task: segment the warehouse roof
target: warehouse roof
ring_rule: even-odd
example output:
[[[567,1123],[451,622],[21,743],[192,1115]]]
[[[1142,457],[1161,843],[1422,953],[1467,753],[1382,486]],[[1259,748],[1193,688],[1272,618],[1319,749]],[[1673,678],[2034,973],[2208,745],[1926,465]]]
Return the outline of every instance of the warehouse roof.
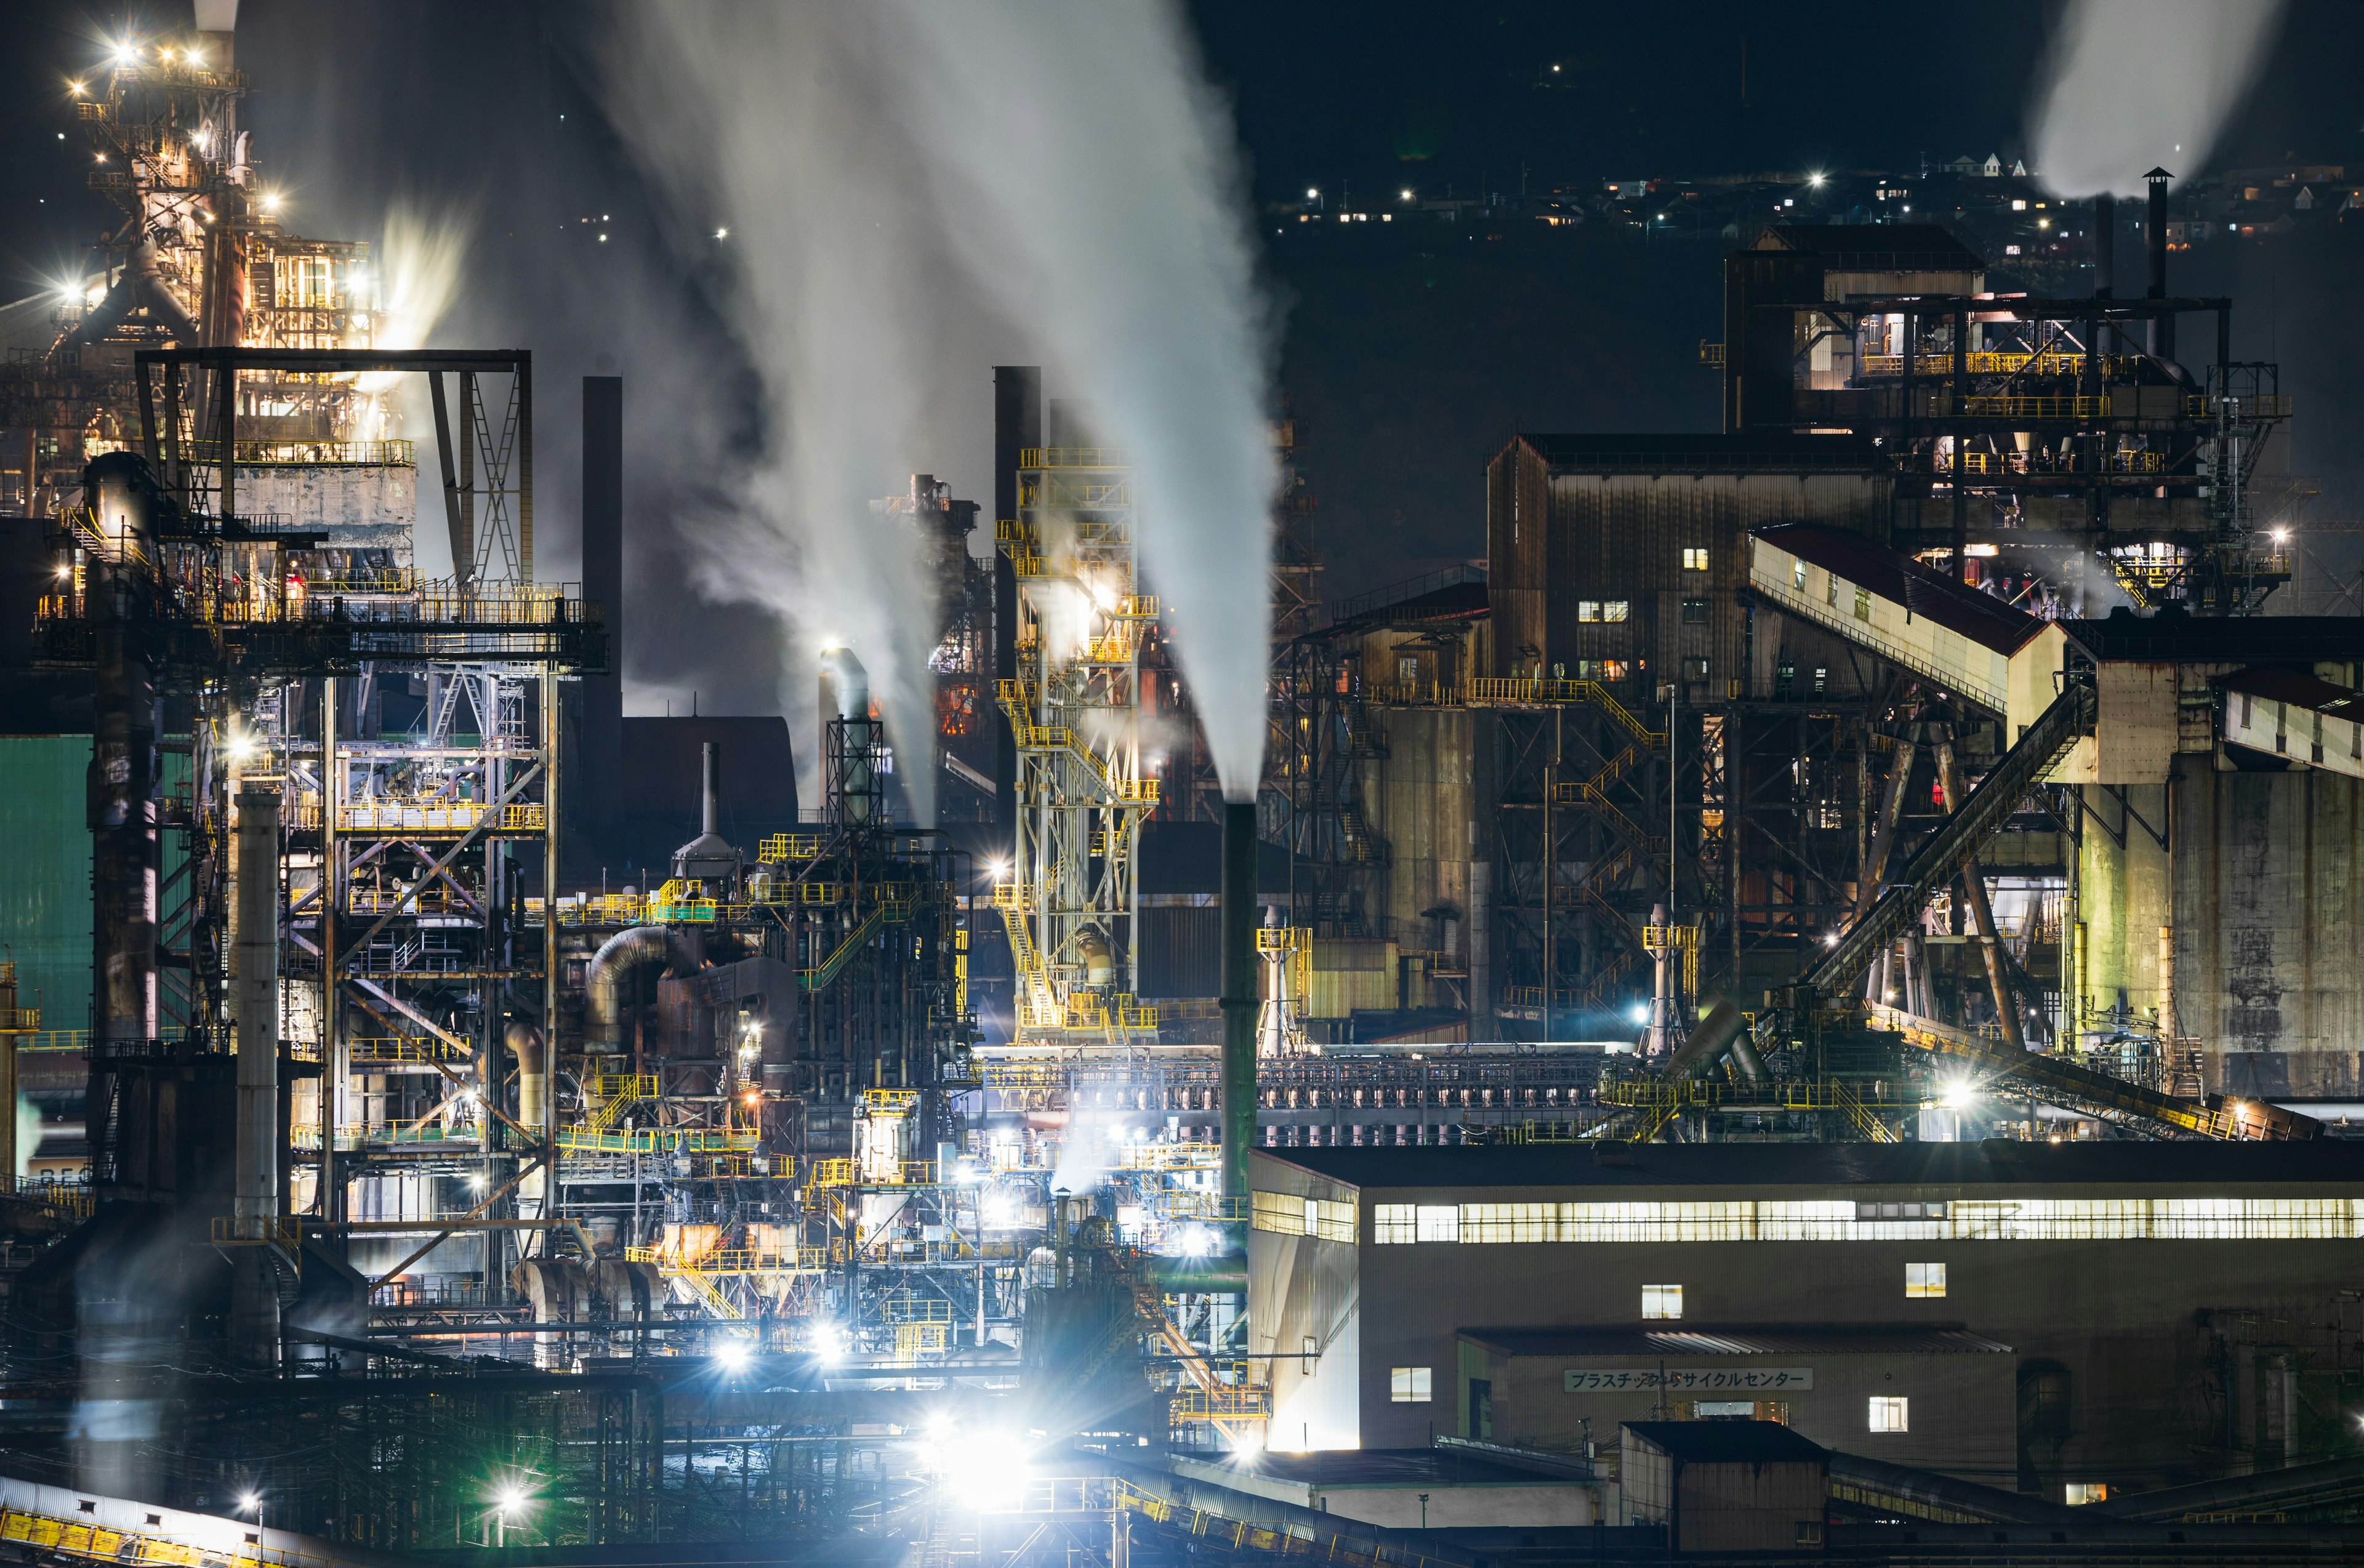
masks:
[[[2309,665],[2319,660],[2364,660],[2364,617],[2320,616],[2196,617],[2169,611],[2144,617],[2121,606],[2104,618],[2065,619],[2059,623],[2071,640],[2100,661],[2246,664],[2287,662]]]
[[[2256,668],[2238,671],[2224,678],[2223,685],[2229,691],[2244,693],[2352,720],[2364,718],[2364,694],[2309,675],[2280,669]]]
[[[1292,1166],[1356,1187],[1369,1189],[1500,1187],[1883,1186],[2141,1184],[2150,1186],[2261,1183],[2364,1184],[2364,1144],[2328,1140],[2266,1143],[2101,1141],[2055,1144],[1991,1140],[1983,1142],[1690,1144],[1648,1144],[1628,1148],[1615,1163],[1601,1163],[1592,1144],[1254,1149],[1251,1159]]]
[[[1573,1329],[1463,1329],[1461,1337],[1512,1357],[1544,1357],[1692,1355],[2010,1353],[2012,1347],[1954,1325],[1869,1324],[1864,1325],[1689,1327],[1678,1329],[1623,1327]]]
[[[1755,533],[1768,544],[1905,607],[1910,615],[1925,618],[2005,656],[2015,652],[2041,631],[2046,622],[2002,601],[1858,533],[1821,525],[1800,523],[1760,528]]]
[[[1687,1463],[1746,1462],[1826,1463],[1827,1451],[1781,1423],[1767,1421],[1703,1420],[1633,1422],[1623,1423],[1623,1429],[1662,1451]]]
[[[1887,464],[1868,437],[1853,434],[1800,434],[1785,431],[1753,431],[1735,434],[1701,433],[1622,435],[1521,434],[1514,440],[1532,449],[1552,468],[1580,471],[1726,473],[1808,469],[1884,472]]]
[[[1186,1472],[1240,1473],[1310,1485],[1324,1489],[1422,1485],[1511,1485],[1533,1486],[1544,1479],[1531,1470],[1518,1468],[1463,1451],[1427,1448],[1400,1450],[1341,1449],[1295,1452],[1263,1451],[1249,1458],[1197,1461],[1196,1464],[1175,1463],[1174,1468]]]

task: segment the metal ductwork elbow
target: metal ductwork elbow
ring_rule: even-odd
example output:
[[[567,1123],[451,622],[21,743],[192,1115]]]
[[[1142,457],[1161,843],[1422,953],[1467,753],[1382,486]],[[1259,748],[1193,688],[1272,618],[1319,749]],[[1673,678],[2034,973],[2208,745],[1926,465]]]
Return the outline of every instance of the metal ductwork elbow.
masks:
[[[590,1054],[617,1054],[621,1049],[619,993],[624,977],[644,964],[663,961],[674,975],[687,975],[706,967],[702,944],[693,933],[673,927],[645,926],[627,929],[608,940],[594,955],[585,973],[585,1051]]]

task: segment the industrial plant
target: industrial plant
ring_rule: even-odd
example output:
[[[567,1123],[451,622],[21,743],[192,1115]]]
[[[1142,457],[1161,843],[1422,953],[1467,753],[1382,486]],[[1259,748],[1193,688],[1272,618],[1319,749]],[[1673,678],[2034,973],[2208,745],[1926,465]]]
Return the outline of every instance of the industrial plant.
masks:
[[[1109,394],[1058,361],[972,367],[992,428],[989,495],[939,479],[979,454],[915,450],[844,525],[907,572],[926,690],[875,640],[826,639],[785,715],[626,714],[643,647],[627,454],[663,394],[622,368],[537,387],[533,347],[412,346],[372,245],[300,235],[259,168],[228,8],[200,4],[200,28],[128,39],[72,94],[111,228],[95,275],[0,373],[8,951],[2,962],[0,1552],[38,1563],[700,1562],[787,1558],[974,1568],[1320,1559],[1421,1568],[1672,1560],[2295,1562],[2364,1556],[2364,1146],[2348,1140],[2364,1095],[2364,617],[2284,614],[2292,556],[2271,479],[2301,408],[2273,363],[2234,357],[2236,297],[2182,293],[2163,166],[2077,208],[2094,239],[2081,284],[2002,291],[1957,228],[1896,217],[1758,224],[1724,242],[1721,338],[1667,373],[1721,378],[1719,432],[1515,431],[1466,480],[1485,560],[1325,600],[1313,424],[1270,398],[1268,557],[1224,563],[1266,677],[1245,721],[1193,641],[1216,617],[1173,586],[1176,518]],[[537,434],[580,423],[580,475],[536,469]]]

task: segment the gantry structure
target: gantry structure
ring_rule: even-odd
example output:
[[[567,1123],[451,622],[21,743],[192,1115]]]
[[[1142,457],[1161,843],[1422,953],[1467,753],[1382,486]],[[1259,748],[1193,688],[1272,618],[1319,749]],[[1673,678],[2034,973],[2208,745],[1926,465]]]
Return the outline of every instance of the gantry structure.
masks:
[[[1016,833],[1010,874],[995,886],[1016,967],[1016,1037],[1026,1043],[1121,1044],[1155,1039],[1156,1011],[1138,1004],[1138,862],[1142,824],[1159,804],[1159,781],[1144,765],[1140,723],[1142,646],[1158,617],[1158,601],[1138,588],[1132,475],[1124,452],[1109,448],[1029,448],[1020,457],[1017,517],[997,522],[997,539],[1018,580],[1018,677],[999,682],[998,698],[1013,732],[1018,756]]]

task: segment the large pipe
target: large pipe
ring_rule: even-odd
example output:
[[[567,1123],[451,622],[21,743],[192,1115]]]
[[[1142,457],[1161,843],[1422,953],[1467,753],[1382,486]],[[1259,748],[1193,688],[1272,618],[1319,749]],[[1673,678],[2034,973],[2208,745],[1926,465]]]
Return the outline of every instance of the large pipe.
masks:
[[[624,976],[643,964],[663,960],[676,975],[695,973],[705,965],[704,952],[697,938],[686,930],[664,926],[644,926],[625,930],[607,940],[595,954],[585,972],[585,1051],[590,1054],[616,1054],[622,1051],[619,994]]]
[[[1732,1048],[1746,1029],[1746,1018],[1730,999],[1718,997],[1700,1023],[1666,1060],[1665,1076],[1671,1080],[1702,1075]]]
[[[1960,881],[1976,929],[1998,1020],[2007,1045],[2015,1052],[2026,1049],[2018,1006],[2004,967],[2005,961],[1983,876],[1974,853],[1964,866]],[[1951,741],[1939,743],[1936,755],[1940,782],[1948,815],[1959,808],[1962,797]]]
[[[1859,882],[1854,916],[1859,921],[1869,910],[1879,891],[1881,881],[1895,843],[1916,751],[1915,742],[1906,738],[1896,742],[1889,780]]]
[[[719,804],[720,783],[719,746],[718,742],[708,741],[702,747],[702,761],[701,835],[710,837],[719,836]]]
[[[235,830],[237,934],[233,950],[233,1009],[237,1058],[237,1110],[234,1228],[240,1240],[257,1244],[269,1238],[277,1214],[277,1068],[281,1029],[278,969],[279,844],[279,795],[253,789],[238,794]],[[264,1246],[251,1245],[239,1249],[231,1329],[237,1360],[250,1367],[276,1367],[279,1358],[279,1303],[274,1263]]]
[[[1252,802],[1225,804],[1222,821],[1221,1009],[1223,1028],[1221,1069],[1221,1115],[1223,1195],[1244,1199],[1248,1190],[1248,1152],[1255,1134],[1257,984],[1257,961],[1255,951],[1257,840],[1256,807]]]

